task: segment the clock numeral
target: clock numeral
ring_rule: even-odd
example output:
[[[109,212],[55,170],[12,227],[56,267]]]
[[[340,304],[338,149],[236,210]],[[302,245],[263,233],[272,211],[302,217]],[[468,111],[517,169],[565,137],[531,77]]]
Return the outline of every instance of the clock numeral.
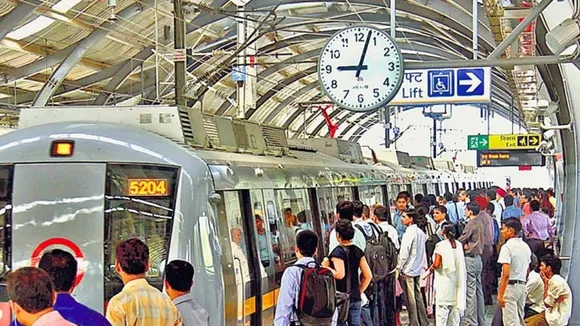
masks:
[[[390,71],[394,71],[395,69],[395,63],[393,62],[389,62],[389,66],[388,70]]]
[[[344,38],[340,39],[342,40],[342,46],[344,47],[348,47],[348,38]]]
[[[339,59],[340,57],[340,50],[332,50],[330,51],[331,55],[331,59]]]
[[[335,89],[335,87],[336,89],[338,85],[337,84],[337,80],[332,80],[331,84],[331,88]]]
[[[374,88],[373,90],[373,94],[375,98],[378,98],[380,95],[379,90],[378,88]]]
[[[346,89],[342,91],[345,93],[343,100],[344,99],[346,99],[348,95],[350,92],[351,91]]]
[[[390,86],[390,81],[389,77],[388,77],[384,80],[383,85],[388,86]]]
[[[374,46],[378,45],[377,44],[377,37],[375,37],[377,36],[373,37]]]
[[[355,41],[358,42],[363,42],[364,40],[364,33],[360,32],[361,33],[356,33],[355,36]]]
[[[390,49],[389,47],[385,47],[384,50],[384,56],[386,57],[390,55]]]
[[[359,103],[363,103],[364,101],[364,99],[363,94],[359,94],[357,98]]]
[[[326,67],[325,65],[325,70],[327,74],[333,73],[332,72],[332,67],[331,65],[327,65]]]

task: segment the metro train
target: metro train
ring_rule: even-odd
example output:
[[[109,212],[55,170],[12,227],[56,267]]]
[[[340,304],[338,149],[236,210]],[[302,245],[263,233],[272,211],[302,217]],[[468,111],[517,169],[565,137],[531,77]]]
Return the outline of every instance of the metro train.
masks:
[[[122,107],[43,108],[22,110],[18,129],[0,137],[0,264],[3,278],[9,270],[36,264],[43,251],[55,247],[70,250],[77,258],[80,266],[74,295],[79,301],[103,313],[110,298],[121,290],[123,285],[114,268],[116,244],[122,239],[137,235],[149,245],[151,269],[146,274],[150,283],[161,290],[164,265],[172,259],[185,259],[195,266],[193,293],[197,301],[211,314],[211,325],[270,325],[273,321],[280,278],[285,268],[296,260],[294,250],[296,229],[307,227],[317,232],[322,240],[318,252],[326,252],[326,234],[334,220],[334,207],[341,199],[358,199],[369,205],[377,203],[388,206],[400,190],[438,194],[463,187],[468,189],[490,185],[480,174],[472,173],[401,168],[393,165],[346,161],[335,156],[304,147],[291,149],[285,142],[284,131],[246,122],[205,115],[191,110],[174,107]],[[224,126],[233,126],[231,132],[238,145],[232,150]],[[272,142],[272,132],[278,132],[278,143]],[[257,150],[264,143],[267,147],[261,152]]]

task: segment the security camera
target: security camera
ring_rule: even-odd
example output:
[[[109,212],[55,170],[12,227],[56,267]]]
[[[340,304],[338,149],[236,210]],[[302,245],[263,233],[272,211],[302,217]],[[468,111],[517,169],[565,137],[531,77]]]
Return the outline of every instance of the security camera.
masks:
[[[575,43],[580,36],[580,28],[579,21],[571,18],[567,18],[561,23],[545,35],[546,44],[552,53],[559,54]]]
[[[543,138],[546,140],[551,140],[556,134],[554,130],[548,130],[543,133]]]
[[[543,155],[550,155],[552,151],[553,147],[553,143],[551,141],[543,140],[538,146],[535,150],[539,152]]]

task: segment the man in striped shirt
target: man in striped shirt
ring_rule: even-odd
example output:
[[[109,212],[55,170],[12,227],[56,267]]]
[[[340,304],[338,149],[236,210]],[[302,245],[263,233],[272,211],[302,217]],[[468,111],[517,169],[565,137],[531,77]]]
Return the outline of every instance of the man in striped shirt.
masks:
[[[182,326],[182,318],[171,299],[152,286],[148,284],[145,275],[149,268],[149,250],[146,244],[136,238],[120,241],[116,248],[116,262],[115,267],[124,284],[122,291],[113,297],[110,301],[107,308],[106,317],[113,326],[140,326],[161,325],[168,326],[173,325]]]

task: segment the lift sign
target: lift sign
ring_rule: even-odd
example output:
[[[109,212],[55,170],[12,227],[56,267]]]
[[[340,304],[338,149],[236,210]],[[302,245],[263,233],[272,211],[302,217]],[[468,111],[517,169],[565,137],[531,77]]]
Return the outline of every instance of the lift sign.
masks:
[[[168,196],[168,183],[167,179],[129,179],[127,185],[128,183],[127,196]]]

